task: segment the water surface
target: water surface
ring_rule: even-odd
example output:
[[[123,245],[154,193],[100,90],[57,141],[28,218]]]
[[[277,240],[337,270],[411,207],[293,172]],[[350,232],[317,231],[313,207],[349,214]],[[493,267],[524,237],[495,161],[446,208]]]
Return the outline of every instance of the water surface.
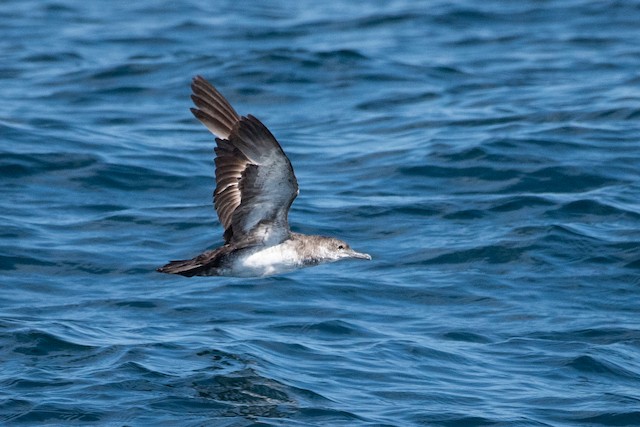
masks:
[[[0,421],[3,425],[438,426],[616,426],[640,424],[640,146],[640,7],[633,1],[500,2],[496,1],[270,2],[91,2],[47,0],[4,2],[0,12],[0,222]],[[255,114],[274,132],[292,161],[302,190],[290,214],[295,231],[339,236],[373,257],[372,262],[346,262],[264,279],[184,278],[155,273],[156,266],[220,245],[222,232],[211,204],[214,140],[189,113],[190,78],[200,73],[217,85],[241,114]]]

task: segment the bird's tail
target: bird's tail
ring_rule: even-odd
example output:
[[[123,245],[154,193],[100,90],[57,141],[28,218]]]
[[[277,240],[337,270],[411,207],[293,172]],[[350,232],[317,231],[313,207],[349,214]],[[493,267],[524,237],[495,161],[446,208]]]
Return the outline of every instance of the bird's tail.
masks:
[[[185,260],[172,261],[165,265],[157,269],[158,272],[172,274],[178,274],[183,276],[190,277],[198,275],[202,275],[204,268],[202,264],[195,259]]]
[[[177,274],[188,277],[197,276],[216,276],[221,258],[230,251],[234,249],[231,245],[225,245],[214,250],[205,252],[190,260],[184,260],[172,261],[156,270],[160,273]]]

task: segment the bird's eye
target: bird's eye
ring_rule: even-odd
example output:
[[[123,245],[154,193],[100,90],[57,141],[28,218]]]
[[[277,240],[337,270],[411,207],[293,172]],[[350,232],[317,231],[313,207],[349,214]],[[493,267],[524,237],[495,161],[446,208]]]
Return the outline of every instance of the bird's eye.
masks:
[[[344,246],[343,245],[339,245],[338,248],[339,250],[343,250],[344,248]]]

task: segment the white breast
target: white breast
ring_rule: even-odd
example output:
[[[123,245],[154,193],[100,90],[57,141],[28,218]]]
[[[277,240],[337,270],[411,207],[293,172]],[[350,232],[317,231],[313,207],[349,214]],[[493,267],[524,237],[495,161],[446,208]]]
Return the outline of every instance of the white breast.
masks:
[[[234,275],[241,276],[264,276],[283,273],[294,270],[302,266],[297,254],[292,246],[284,243],[278,245],[259,248],[249,251],[238,259],[234,266]]]

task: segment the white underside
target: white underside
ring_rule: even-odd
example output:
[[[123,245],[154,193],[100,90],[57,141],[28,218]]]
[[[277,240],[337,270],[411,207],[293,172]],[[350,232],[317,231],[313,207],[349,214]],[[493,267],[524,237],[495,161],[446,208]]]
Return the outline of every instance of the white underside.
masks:
[[[234,262],[233,271],[233,275],[239,277],[250,277],[274,275],[295,270],[303,266],[293,247],[284,243],[273,246],[254,249],[241,256]]]

